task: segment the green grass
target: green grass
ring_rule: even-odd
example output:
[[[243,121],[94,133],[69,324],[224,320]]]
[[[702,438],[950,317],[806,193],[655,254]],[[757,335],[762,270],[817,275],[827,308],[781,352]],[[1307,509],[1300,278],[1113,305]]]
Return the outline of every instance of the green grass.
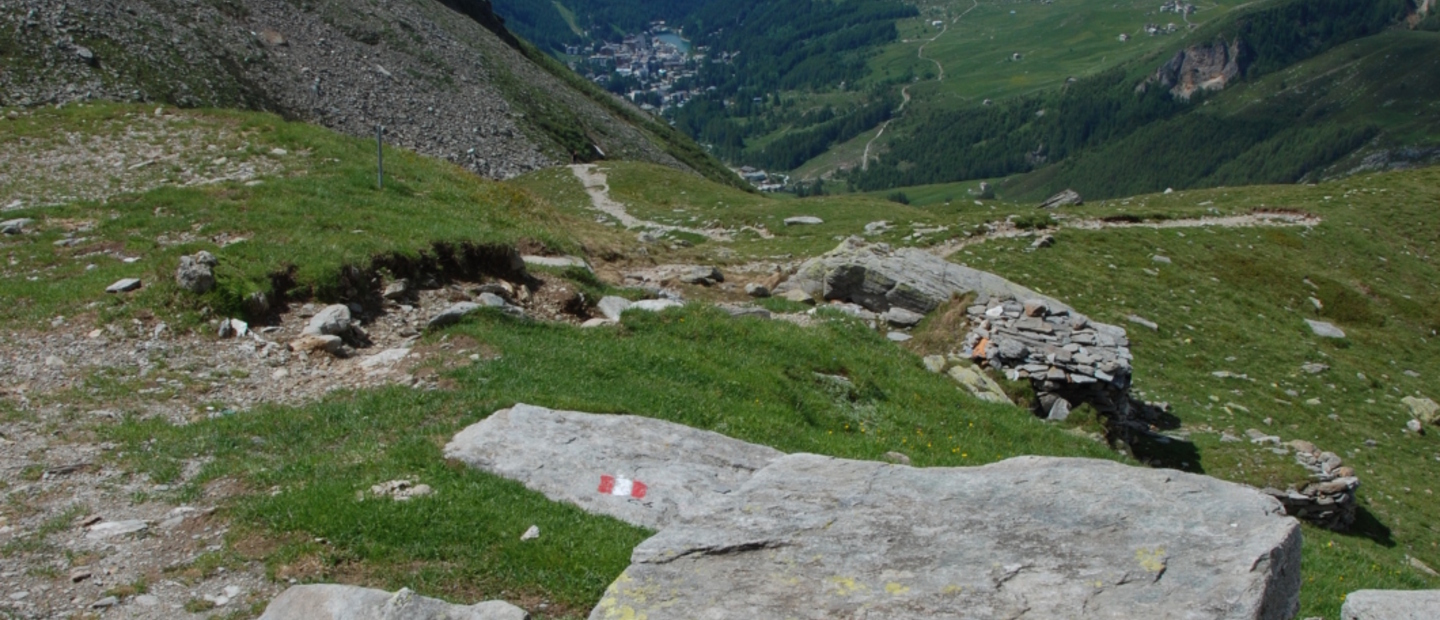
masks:
[[[342,267],[369,268],[373,257],[397,255],[414,259],[433,250],[434,243],[509,246],[528,238],[562,251],[576,249],[573,232],[584,228],[514,188],[476,178],[460,168],[397,149],[387,149],[385,190],[376,190],[372,142],[345,137],[326,130],[255,113],[200,111],[184,113],[198,123],[223,123],[256,135],[251,149],[263,152],[278,146],[296,154],[286,171],[253,186],[233,182],[192,188],[163,187],[140,194],[115,196],[103,203],[92,202],[10,212],[5,216],[35,218],[37,234],[4,238],[2,247],[12,263],[1,267],[0,321],[40,325],[56,315],[96,311],[103,317],[133,312],[139,307],[193,310],[206,307],[238,315],[245,297],[260,290],[275,299],[275,275],[294,281],[294,295],[338,299],[357,294],[340,287]],[[217,289],[202,299],[192,300],[172,283],[179,256],[207,249],[219,258]],[[32,130],[84,130],[86,119],[119,117],[141,110],[136,106],[102,105],[35,111]],[[142,278],[146,286],[131,296],[105,295],[105,286],[124,277]],[[72,247],[56,247],[67,231],[87,240]],[[0,133],[0,146],[17,145],[20,132]],[[222,247],[219,240],[245,239]],[[65,184],[62,177],[47,179],[48,183]],[[120,256],[140,259],[133,263],[122,263]]]
[[[1440,530],[1434,523],[1440,475],[1440,431],[1421,436],[1402,431],[1409,416],[1399,398],[1420,393],[1433,398],[1440,339],[1440,268],[1434,261],[1440,230],[1435,209],[1440,200],[1440,168],[1406,173],[1362,176],[1312,187],[1261,187],[1190,192],[1126,199],[1150,212],[1183,214],[1204,202],[1227,213],[1257,208],[1302,209],[1326,219],[1314,229],[1130,229],[1090,232],[1062,229],[1053,248],[1027,253],[1028,239],[991,241],[951,258],[992,271],[1066,301],[1094,318],[1128,327],[1135,357],[1136,387],[1149,399],[1170,402],[1197,450],[1194,468],[1224,479],[1277,488],[1304,480],[1290,458],[1247,443],[1220,443],[1221,430],[1240,436],[1251,427],[1289,439],[1304,439],[1338,454],[1359,471],[1362,513],[1355,532],[1340,534],[1306,526],[1301,616],[1337,617],[1343,595],[1360,588],[1436,588],[1440,583],[1408,566],[1407,555],[1440,567]],[[1333,321],[1348,333],[1342,342],[1312,336],[1302,318]],[[1133,313],[1160,323],[1157,333],[1130,324],[1124,317]],[[1066,210],[1098,215],[1112,210],[1117,203],[1101,203]],[[1329,371],[1314,376],[1299,370],[1306,361],[1328,364]],[[1221,370],[1248,376],[1250,380],[1214,377]],[[1156,253],[1172,258],[1170,266],[1153,262]],[[1317,312],[1308,300],[1313,295],[1325,305]]]
[[[649,532],[548,500],[516,483],[443,461],[441,446],[461,428],[516,402],[602,413],[631,413],[673,421],[788,450],[877,460],[888,450],[903,451],[921,466],[981,464],[1024,453],[1118,458],[1111,450],[1046,425],[1019,410],[972,400],[947,378],[924,371],[917,358],[857,322],[840,318],[813,328],[752,320],[733,320],[717,310],[696,307],[657,315],[629,314],[620,328],[592,330],[512,319],[486,312],[435,338],[493,349],[500,357],[452,371],[453,391],[416,392],[402,388],[336,395],[321,404],[300,408],[271,407],[178,428],[156,420],[127,422],[106,432],[135,457],[128,463],[162,482],[176,475],[174,464],[201,453],[215,458],[191,485],[229,477],[258,492],[238,500],[228,510],[244,525],[279,543],[266,559],[275,573],[306,562],[321,567],[308,575],[316,579],[348,575],[382,587],[410,586],[424,593],[469,601],[498,597],[553,601],[568,613],[583,615],[627,563],[631,551]],[[405,477],[432,485],[436,495],[404,503],[357,498],[357,493],[380,481]],[[536,523],[542,538],[522,544],[518,535]],[[848,377],[843,388],[816,373]]]

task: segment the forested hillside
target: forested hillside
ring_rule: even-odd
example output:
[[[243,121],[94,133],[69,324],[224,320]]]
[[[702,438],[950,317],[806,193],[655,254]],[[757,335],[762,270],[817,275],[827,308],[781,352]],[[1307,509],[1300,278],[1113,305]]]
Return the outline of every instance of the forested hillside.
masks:
[[[925,137],[892,143],[890,151],[864,171],[854,171],[848,178],[854,186],[867,190],[1004,176],[1027,172],[1068,159],[1084,151],[1098,151],[1063,177],[1088,186],[1092,193],[1106,196],[1216,183],[1288,182],[1333,162],[1376,135],[1377,129],[1365,123],[1329,123],[1344,105],[1310,107],[1314,92],[1290,91],[1226,115],[1205,113],[1206,104],[1226,95],[1200,93],[1186,102],[1148,80],[1154,63],[1121,66],[1068,84],[1065,88],[961,110],[926,108],[907,118],[911,135]],[[1263,5],[1202,33],[1190,40],[1238,48],[1239,81],[1255,80],[1353,40],[1374,35],[1396,25],[1413,7],[1409,0],[1302,0]],[[1280,156],[1285,164],[1253,165]]]

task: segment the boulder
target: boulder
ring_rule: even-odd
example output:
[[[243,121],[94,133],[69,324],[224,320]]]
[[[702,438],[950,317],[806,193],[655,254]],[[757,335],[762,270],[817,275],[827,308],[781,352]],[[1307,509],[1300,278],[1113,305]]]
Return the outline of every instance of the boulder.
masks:
[[[348,306],[341,304],[333,304],[326,307],[312,317],[302,332],[303,335],[312,336],[341,336],[350,332],[352,325],[352,316]]]
[[[1046,209],[1053,209],[1066,206],[1078,206],[1083,205],[1083,200],[1079,193],[1071,189],[1067,189],[1051,197],[1039,205],[1039,208]]]
[[[126,278],[117,281],[105,289],[105,293],[115,294],[134,291],[142,287],[141,280],[133,278]]]
[[[1345,333],[1338,327],[1333,324],[1328,322],[1305,319],[1306,323],[1314,334],[1321,337],[1342,339],[1346,337]]]
[[[750,283],[745,286],[745,293],[751,297],[760,298],[765,298],[771,295],[770,289],[765,285],[761,283]]]
[[[382,298],[393,301],[402,299],[409,295],[411,291],[410,280],[402,278],[394,281],[387,285],[382,294]]]
[[[825,221],[820,218],[812,216],[798,216],[787,218],[783,221],[785,226],[807,225],[816,225],[823,224]]]
[[[1341,620],[1433,620],[1440,609],[1440,590],[1423,590],[1411,591],[1389,590],[1359,590],[1349,594],[1344,601],[1340,615]]]
[[[1069,309],[1066,305],[993,274],[954,264],[918,248],[893,249],[887,244],[871,244],[852,236],[826,255],[804,262],[796,273],[777,288],[776,293],[786,296],[796,289],[816,299],[850,301],[875,312],[883,312],[895,306],[925,315],[955,294],[975,293],[983,298],[1005,296],[1045,299],[1051,308]]]
[[[629,300],[615,296],[606,296],[599,301],[596,308],[606,319],[613,321],[618,321],[625,310],[629,308],[633,303]]]
[[[499,412],[461,431],[445,448],[445,456],[497,475],[516,480],[554,500],[572,503],[590,512],[608,515],[638,526],[659,529],[682,517],[693,517],[716,509],[758,470],[783,454],[775,450],[670,422],[629,415],[601,415],[553,410],[521,404]]]
[[[1412,417],[1427,425],[1440,424],[1440,404],[1429,398],[1410,396],[1406,396],[1400,400],[1411,412]]]
[[[793,302],[814,305],[815,301],[814,297],[809,293],[804,290],[798,288],[794,288],[780,294],[782,299]]]
[[[192,256],[182,256],[176,272],[175,279],[178,286],[183,289],[196,294],[202,294],[212,290],[215,285],[214,267],[218,265],[218,260],[210,253],[206,251],[201,251]]]
[[[452,305],[440,313],[431,318],[427,325],[427,329],[435,329],[444,327],[458,323],[467,314],[483,307],[481,304],[470,302],[460,302]]]
[[[405,587],[393,594],[382,590],[337,584],[313,584],[292,586],[273,599],[259,620],[527,620],[530,616],[522,609],[503,601],[488,601],[469,606],[454,605],[441,600],[420,596]]]
[[[1200,475],[1127,466],[1105,460],[1021,457],[975,468],[919,468],[800,454],[781,457],[748,480],[721,509],[682,518],[635,548],[630,565],[611,585],[589,617],[593,620],[647,617],[651,620],[702,618],[1083,618],[1288,619],[1299,609],[1301,533],[1297,521],[1282,515],[1279,503],[1247,487]]]

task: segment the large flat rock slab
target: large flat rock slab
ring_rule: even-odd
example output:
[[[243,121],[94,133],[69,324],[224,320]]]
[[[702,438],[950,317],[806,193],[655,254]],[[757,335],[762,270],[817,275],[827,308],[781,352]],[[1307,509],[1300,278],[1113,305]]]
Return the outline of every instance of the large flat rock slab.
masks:
[[[1298,609],[1301,534],[1296,520],[1284,516],[1279,503],[1250,488],[1184,472],[1135,468],[1100,460],[1021,457],[982,467],[923,469],[802,454],[783,457],[751,478],[723,509],[678,521],[638,546],[627,569],[609,588],[589,617],[593,620],[644,617],[650,620],[754,618],[979,619],[1014,618],[1289,619]]]
[[[1350,593],[1346,598],[1341,611],[1341,620],[1433,620],[1440,616],[1440,590],[1401,591],[1397,590],[1361,590]]]
[[[976,293],[980,298],[1003,297],[1018,299],[1043,299],[1053,308],[1069,310],[1065,304],[994,274],[955,264],[917,248],[895,248],[883,243],[871,244],[852,236],[826,255],[804,262],[794,275],[777,287],[775,293],[782,296],[792,291],[802,291],[813,299],[850,301],[875,312],[883,312],[896,307],[925,315],[955,294]]]
[[[458,459],[487,472],[518,481],[552,499],[572,503],[588,511],[608,516],[656,530],[681,517],[696,517],[716,509],[755,473],[784,454],[768,447],[743,442],[722,435],[656,419],[626,415],[601,415],[548,409],[522,404],[500,411],[460,432],[445,448],[445,457]]]
[[[530,617],[524,610],[503,601],[488,601],[469,606],[455,605],[441,600],[420,596],[405,588],[393,594],[382,590],[338,584],[293,585],[270,602],[260,620],[524,620]]]

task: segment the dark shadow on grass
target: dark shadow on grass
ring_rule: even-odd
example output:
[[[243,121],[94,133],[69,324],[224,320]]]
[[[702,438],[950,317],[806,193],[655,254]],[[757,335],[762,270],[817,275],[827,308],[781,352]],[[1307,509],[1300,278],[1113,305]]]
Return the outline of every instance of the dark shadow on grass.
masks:
[[[1352,537],[1367,538],[1387,548],[1392,548],[1396,546],[1390,528],[1381,522],[1368,510],[1362,506],[1357,506],[1354,521],[1348,529],[1337,532],[1343,535]]]
[[[1175,469],[1192,473],[1205,474],[1199,449],[1191,442],[1151,433],[1136,433],[1130,437],[1129,448],[1135,459],[1150,467]]]

